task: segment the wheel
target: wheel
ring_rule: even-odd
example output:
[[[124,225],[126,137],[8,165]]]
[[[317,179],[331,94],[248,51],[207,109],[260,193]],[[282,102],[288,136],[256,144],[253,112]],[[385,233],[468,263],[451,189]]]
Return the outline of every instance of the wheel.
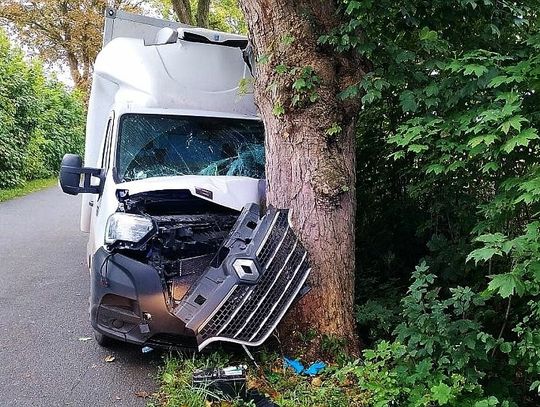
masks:
[[[94,330],[94,337],[96,341],[100,346],[105,347],[109,347],[115,343],[116,341],[113,339],[104,335],[98,331]]]

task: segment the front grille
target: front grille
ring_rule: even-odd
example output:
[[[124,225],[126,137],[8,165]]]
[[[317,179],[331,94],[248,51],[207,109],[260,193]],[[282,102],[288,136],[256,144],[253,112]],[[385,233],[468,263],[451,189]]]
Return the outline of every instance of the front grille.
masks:
[[[199,329],[197,342],[202,343],[201,348],[208,342],[215,340],[225,340],[252,345],[257,345],[263,342],[270,334],[279,322],[302,287],[310,271],[306,252],[290,226],[288,220],[288,211],[274,211],[275,216],[256,253],[256,257],[261,269],[261,276],[257,284],[253,286],[243,285],[236,285],[211,317]]]

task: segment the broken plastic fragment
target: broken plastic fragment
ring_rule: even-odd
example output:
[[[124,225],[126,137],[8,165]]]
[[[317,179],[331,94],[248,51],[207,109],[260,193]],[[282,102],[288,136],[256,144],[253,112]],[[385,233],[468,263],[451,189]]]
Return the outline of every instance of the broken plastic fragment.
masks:
[[[293,369],[296,374],[302,374],[312,376],[319,374],[326,366],[325,362],[319,361],[312,364],[306,369],[303,364],[297,359],[291,359],[284,356],[284,366],[285,368],[289,367]]]
[[[326,367],[325,363],[321,361],[318,361],[309,366],[309,368],[305,369],[303,373],[312,376],[314,376],[318,374]]]
[[[155,349],[153,348],[148,346],[144,346],[141,350],[143,354],[149,353],[153,351]]]
[[[288,367],[293,369],[296,374],[301,374],[304,372],[305,368],[303,364],[297,359],[290,359],[286,357],[284,357],[284,367],[286,368]]]

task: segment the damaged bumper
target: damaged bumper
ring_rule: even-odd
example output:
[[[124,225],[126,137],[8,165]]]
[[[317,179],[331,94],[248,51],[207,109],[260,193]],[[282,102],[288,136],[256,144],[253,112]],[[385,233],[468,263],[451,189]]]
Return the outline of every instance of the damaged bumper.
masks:
[[[161,278],[155,268],[120,254],[111,254],[103,250],[98,251],[93,261],[91,311],[92,324],[96,330],[106,335],[132,343],[160,346],[174,345],[191,347],[196,346],[200,351],[214,341],[224,341],[250,346],[257,346],[263,343],[273,331],[300,292],[310,272],[310,268],[306,252],[290,226],[287,210],[270,209],[261,219],[259,207],[254,204],[245,208],[208,268],[192,283],[183,298],[172,305],[168,305]]]

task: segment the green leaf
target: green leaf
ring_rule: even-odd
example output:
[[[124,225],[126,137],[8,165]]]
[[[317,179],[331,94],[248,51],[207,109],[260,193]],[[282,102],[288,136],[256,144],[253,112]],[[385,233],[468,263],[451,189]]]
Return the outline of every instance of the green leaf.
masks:
[[[162,374],[162,379],[165,383],[169,384],[173,383],[174,379],[174,376],[170,373],[166,372]]]
[[[274,104],[272,112],[276,117],[281,117],[285,112],[285,110],[283,106],[280,102],[278,102]]]
[[[487,135],[478,136],[468,141],[467,145],[472,148],[473,148],[481,144],[486,144],[484,145],[489,146],[499,139],[498,135],[492,134],[485,134]]]
[[[474,407],[493,407],[498,405],[499,403],[498,399],[496,397],[492,396],[491,396],[488,398],[483,400],[477,401],[474,405]]]
[[[408,90],[407,90],[403,92],[402,92],[399,97],[401,106],[404,112],[415,112],[417,109],[417,104],[415,95],[412,91]]]
[[[305,79],[301,78],[299,78],[293,83],[292,88],[295,90],[300,90],[306,87],[306,83]]]
[[[283,74],[287,72],[289,69],[290,68],[286,65],[284,64],[280,64],[275,67],[275,71],[279,74]]]
[[[501,342],[500,348],[501,352],[502,352],[506,354],[510,353],[512,349],[512,344],[508,342],[503,342],[502,344]]]
[[[504,132],[502,133],[508,134],[510,128],[513,128],[519,132],[520,131],[522,126],[521,123],[529,121],[521,115],[517,115],[512,117],[501,125],[499,128]]]
[[[497,248],[493,247],[483,247],[473,251],[467,256],[466,261],[474,260],[476,265],[479,262],[484,262],[489,260],[495,256],[501,256],[502,254],[501,250]]]
[[[358,86],[359,85],[353,85],[348,87],[338,95],[339,98],[343,100],[355,97],[357,96],[359,91]]]
[[[430,96],[434,96],[439,94],[439,86],[435,83],[431,83],[430,85],[425,88],[425,93],[428,97]]]
[[[360,8],[360,2],[355,0],[352,0],[348,2],[348,5],[345,12],[350,15],[352,12],[359,8]]]
[[[424,145],[416,144],[410,144],[412,145],[408,146],[408,151],[411,152],[416,153],[420,153],[428,150],[428,146]]]
[[[452,392],[452,390],[449,386],[444,383],[441,382],[441,383],[437,385],[432,387],[431,390],[433,397],[433,398],[439,405],[443,405],[447,404],[450,400]]]
[[[507,153],[512,152],[516,147],[521,146],[526,147],[531,143],[529,142],[533,140],[540,139],[536,129],[532,128],[528,128],[510,139],[503,145],[502,150]],[[519,124],[519,128],[521,128],[521,124]]]
[[[490,81],[488,86],[492,88],[496,88],[503,84],[509,83],[512,82],[512,79],[507,76],[498,76],[496,77],[495,77]]]
[[[436,31],[431,30],[427,27],[423,27],[419,33],[419,36],[420,40],[425,41],[432,42],[430,41],[435,41],[438,39],[438,35]]]
[[[488,72],[488,70],[485,66],[476,64],[468,64],[464,66],[464,75],[469,75],[473,74],[478,77],[479,77]]]
[[[426,174],[435,173],[433,174],[438,175],[444,172],[446,167],[440,164],[432,164],[428,166],[426,170]]]
[[[499,233],[493,233],[481,235],[474,239],[478,242],[489,243],[497,243],[499,244],[503,242],[507,239],[505,235],[501,233],[497,232]]]
[[[507,298],[515,293],[521,296],[524,292],[525,288],[524,284],[520,278],[513,273],[506,273],[493,276],[492,275],[492,279],[488,285],[488,290],[494,291],[498,293],[502,298]]]
[[[500,167],[498,163],[494,162],[489,162],[484,165],[481,170],[484,173],[494,172],[498,170],[499,168]]]

